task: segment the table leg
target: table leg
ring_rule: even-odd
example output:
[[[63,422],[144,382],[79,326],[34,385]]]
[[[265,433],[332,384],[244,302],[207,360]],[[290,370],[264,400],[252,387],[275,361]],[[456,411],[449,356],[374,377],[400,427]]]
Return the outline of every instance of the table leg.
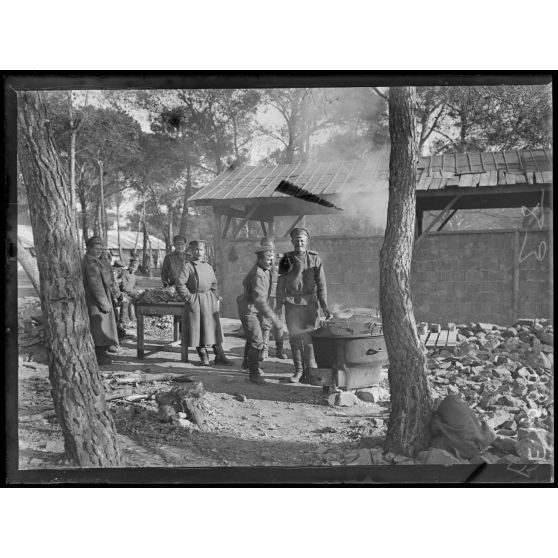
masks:
[[[143,312],[140,308],[136,308],[137,328],[137,359],[144,359],[144,317]]]
[[[179,340],[179,329],[180,317],[174,316],[173,317],[173,328],[174,326],[173,335],[173,341],[175,342]]]
[[[181,319],[181,324],[182,328],[181,335],[181,358],[182,362],[188,362],[188,343],[189,337],[188,332],[187,311],[186,307],[182,312]]]

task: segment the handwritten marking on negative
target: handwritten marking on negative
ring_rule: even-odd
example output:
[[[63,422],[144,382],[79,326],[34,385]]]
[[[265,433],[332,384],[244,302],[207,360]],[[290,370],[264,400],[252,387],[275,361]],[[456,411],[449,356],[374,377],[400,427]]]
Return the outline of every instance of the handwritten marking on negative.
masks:
[[[534,250],[524,255],[524,251],[528,236],[528,231],[525,231],[522,246],[519,255],[519,264],[520,264],[532,255],[539,261],[543,260],[547,252],[547,244],[543,239],[539,244],[536,250]],[[544,190],[541,194],[541,200],[532,210],[524,206],[521,207],[522,212],[525,217],[533,217],[535,220],[540,231],[544,224],[544,209],[543,205],[544,197]]]

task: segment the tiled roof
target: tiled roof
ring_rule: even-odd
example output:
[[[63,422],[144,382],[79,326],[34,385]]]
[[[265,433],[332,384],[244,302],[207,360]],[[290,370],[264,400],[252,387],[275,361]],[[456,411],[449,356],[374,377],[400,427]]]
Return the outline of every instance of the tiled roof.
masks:
[[[387,187],[389,175],[389,146],[356,161],[318,162],[270,166],[247,166],[225,171],[191,197],[189,201],[199,203],[213,201],[287,197],[274,191],[281,180],[287,180],[317,195],[364,192]],[[431,190],[457,186],[462,187],[495,186],[523,183],[535,184],[552,182],[552,150],[537,149],[517,151],[449,154],[420,158],[417,170],[417,190]]]

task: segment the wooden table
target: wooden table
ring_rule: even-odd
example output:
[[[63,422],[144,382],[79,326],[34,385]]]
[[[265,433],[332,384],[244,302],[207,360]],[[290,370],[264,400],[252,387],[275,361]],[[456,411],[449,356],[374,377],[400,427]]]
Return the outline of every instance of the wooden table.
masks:
[[[161,303],[157,304],[147,303],[140,303],[135,306],[137,325],[137,359],[144,359],[144,316],[162,316],[166,315],[181,316],[182,333],[181,338],[181,362],[188,362],[188,326],[186,308],[185,302],[173,302],[169,303]],[[178,323],[174,323],[174,342],[179,339]]]

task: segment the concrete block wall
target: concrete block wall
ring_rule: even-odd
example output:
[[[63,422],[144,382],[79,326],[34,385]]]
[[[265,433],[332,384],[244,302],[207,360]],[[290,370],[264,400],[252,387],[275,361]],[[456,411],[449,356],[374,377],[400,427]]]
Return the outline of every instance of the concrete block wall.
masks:
[[[526,231],[470,231],[443,232],[430,234],[414,253],[411,277],[413,303],[416,320],[434,323],[479,321],[508,325],[517,317],[552,317],[552,256],[551,237],[549,231],[530,230]],[[380,236],[364,237],[329,236],[312,238],[310,248],[318,251],[324,264],[328,286],[328,305],[379,307],[379,252],[384,238]],[[243,239],[223,242],[223,276],[226,280],[220,282],[224,300],[222,311],[224,317],[237,318],[236,298],[241,292],[242,279],[255,260],[254,252],[259,240]],[[289,239],[276,239],[277,251],[284,252],[292,249]]]

